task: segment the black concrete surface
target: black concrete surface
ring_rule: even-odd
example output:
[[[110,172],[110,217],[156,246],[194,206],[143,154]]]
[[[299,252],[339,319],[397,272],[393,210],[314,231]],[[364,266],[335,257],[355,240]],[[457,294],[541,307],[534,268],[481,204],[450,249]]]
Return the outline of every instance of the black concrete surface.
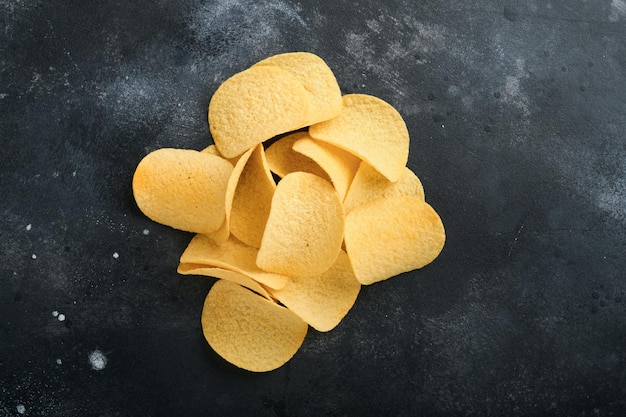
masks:
[[[0,0],[0,416],[625,416],[626,407],[626,4],[623,0],[481,1],[293,1],[287,0],[155,1]],[[423,181],[427,200],[441,213],[449,239],[440,257],[430,266],[363,289],[353,311],[330,333],[310,332],[300,351],[286,366],[265,375],[239,371],[214,354],[203,339],[199,322],[202,303],[212,279],[176,275],[178,257],[192,236],[148,221],[135,207],[129,183],[136,164],[149,151],[163,147],[201,149],[211,143],[206,120],[206,104],[221,81],[268,55],[288,51],[310,51],[321,55],[333,69],[344,93],[363,92],[388,100],[404,116],[412,138],[409,165]]]

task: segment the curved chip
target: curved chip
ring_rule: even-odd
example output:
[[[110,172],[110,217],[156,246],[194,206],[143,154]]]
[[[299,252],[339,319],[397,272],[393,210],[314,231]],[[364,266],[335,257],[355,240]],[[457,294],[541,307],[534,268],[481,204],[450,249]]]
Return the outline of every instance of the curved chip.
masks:
[[[319,275],[307,277],[293,277],[282,290],[270,290],[271,294],[279,301],[318,331],[326,332],[336,327],[345,316],[354,304],[360,291],[361,285],[356,279],[348,257],[345,252],[341,251],[335,263],[326,271]]]
[[[263,286],[253,279],[240,273],[227,269],[215,267],[208,267],[204,265],[184,263],[180,263],[177,269],[177,272],[182,275],[196,275],[207,276],[227,280],[238,284],[251,290],[268,299],[272,299],[272,297]]]
[[[424,190],[421,182],[417,176],[407,167],[404,168],[403,172],[398,181],[394,182],[390,181],[373,168],[367,162],[362,162],[359,167],[344,200],[344,209],[346,213],[358,206],[379,198],[383,198],[395,196],[414,196],[424,200]]]
[[[266,151],[266,157],[270,170],[281,178],[292,172],[297,172],[299,171],[312,173],[330,182],[330,178],[326,172],[314,161],[308,157],[293,150],[293,145],[297,140],[310,137],[307,132],[297,132],[285,136],[279,139],[270,145]]]
[[[345,228],[345,246],[357,279],[362,284],[370,284],[387,279],[399,274],[423,267],[433,261],[440,254],[445,242],[445,231],[439,216],[431,206],[419,198],[412,196],[396,196],[375,200],[355,208],[346,215]]]
[[[292,147],[295,152],[300,153],[308,157],[319,165],[327,174],[342,200],[343,200],[358,168],[361,160],[349,152],[325,142],[312,139],[308,134],[306,136],[296,140]]]
[[[226,158],[233,158],[260,143],[277,135],[302,128],[307,125],[311,104],[308,93],[300,81],[288,71],[274,66],[254,66],[233,76],[220,85],[211,99],[208,108],[208,119],[210,131],[219,152]]]
[[[254,65],[257,66],[269,65],[278,67],[288,71],[296,77],[303,85],[305,89],[309,92],[313,110],[309,116],[307,125],[316,123],[336,117],[340,113],[342,106],[342,98],[340,88],[332,71],[321,57],[311,53],[305,52],[292,52],[275,55],[267,58]]]
[[[267,163],[262,144],[259,144],[254,148],[241,169],[230,205],[228,220],[231,233],[244,243],[259,248],[267,220],[269,215],[272,198],[276,186]],[[231,178],[240,167],[239,161]]]
[[[293,357],[302,344],[308,330],[308,325],[294,313],[283,307],[254,293],[247,289],[227,280],[218,280],[211,288],[204,302],[201,321],[205,338],[214,351],[227,361],[240,368],[255,372],[265,372],[277,369]]]
[[[398,111],[389,104],[374,96],[362,94],[349,94],[342,97],[344,107],[339,115],[333,119],[310,126],[309,133],[313,138],[325,141],[352,153],[368,163],[391,181],[397,181],[408,160],[409,146],[409,134],[405,123]]]
[[[185,231],[208,234],[217,230],[222,224],[225,218],[225,196],[228,180],[233,168],[229,162],[217,156],[192,150],[168,148],[163,148],[152,152],[144,157],[137,166],[132,181],[133,194],[139,208],[148,217],[157,222]]]
[[[276,186],[266,160],[262,144],[258,144],[241,155],[235,165],[227,186],[225,201],[226,221],[224,226],[226,230],[225,235],[232,233],[245,244],[259,248],[263,232],[270,208],[272,196]]]
[[[180,258],[180,263],[187,264],[195,264],[226,269],[240,273],[253,279],[262,284],[274,289],[279,289],[285,286],[289,279],[287,276],[262,270],[257,267],[256,262],[258,250],[239,241],[231,236],[223,243],[218,245],[213,240],[206,236],[198,234],[191,241],[183,253]]]
[[[273,199],[270,213],[257,257],[257,264],[261,269],[291,276],[309,276],[323,273],[335,262],[342,244],[344,221],[342,203],[335,189],[326,181],[312,174],[303,172],[294,172],[287,175],[278,183]]]

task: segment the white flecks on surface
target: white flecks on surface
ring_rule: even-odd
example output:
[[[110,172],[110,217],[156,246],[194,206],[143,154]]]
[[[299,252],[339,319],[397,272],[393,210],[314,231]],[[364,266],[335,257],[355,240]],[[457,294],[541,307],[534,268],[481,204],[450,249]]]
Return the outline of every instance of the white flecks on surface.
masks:
[[[55,311],[52,312],[52,316],[56,318],[59,316],[59,312],[55,310]]]
[[[60,313],[57,317],[58,320],[62,322],[63,320],[64,322],[66,318],[64,314]]]
[[[26,410],[25,406],[22,404],[18,404],[16,408],[18,413],[21,414],[25,414]]]
[[[62,360],[59,358],[56,359],[56,364],[58,365],[62,365]]]
[[[4,99],[9,96],[7,93],[0,93],[0,99]]]
[[[31,231],[32,229],[32,224],[28,224],[26,227],[26,231]]]
[[[92,369],[98,371],[103,370],[106,366],[108,360],[102,351],[98,350],[95,350],[89,354],[88,359]]]
[[[119,254],[118,252],[114,252],[113,255],[112,255],[114,259],[118,259],[119,258]]]
[[[149,229],[144,229],[142,233],[146,236],[150,234],[150,233]]]
[[[31,257],[33,260],[37,259],[37,255],[36,254],[32,254]]]

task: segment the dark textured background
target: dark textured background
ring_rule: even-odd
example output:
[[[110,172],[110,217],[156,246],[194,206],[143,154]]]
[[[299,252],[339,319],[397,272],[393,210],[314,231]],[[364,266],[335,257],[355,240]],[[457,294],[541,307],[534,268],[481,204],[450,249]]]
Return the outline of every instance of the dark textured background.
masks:
[[[284,0],[166,1],[0,0],[0,416],[356,416],[360,415],[435,416],[626,416],[626,45],[626,0],[436,1],[296,1]],[[135,166],[147,152],[161,147],[202,148],[211,143],[206,120],[206,104],[221,81],[270,54],[299,50],[319,53],[334,71],[344,93],[365,92],[387,100],[404,115],[412,138],[409,166],[422,178],[428,201],[441,213],[449,239],[440,257],[428,267],[363,289],[356,305],[339,327],[326,334],[311,330],[300,351],[286,366],[265,375],[239,371],[212,353],[202,336],[198,317],[212,279],[176,275],[177,260],[191,236],[151,222],[136,209],[129,186]],[[98,351],[107,359],[104,369],[93,369],[88,357]]]

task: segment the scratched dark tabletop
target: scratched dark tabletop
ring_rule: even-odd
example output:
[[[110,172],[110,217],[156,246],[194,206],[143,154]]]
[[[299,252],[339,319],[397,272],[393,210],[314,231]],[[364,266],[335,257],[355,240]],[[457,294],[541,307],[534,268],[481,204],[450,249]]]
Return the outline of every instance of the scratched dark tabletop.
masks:
[[[625,0],[435,1],[317,1],[307,0],[145,1],[0,0],[0,416],[561,416],[626,416],[626,4]],[[363,289],[354,307],[339,326],[326,334],[310,331],[301,349],[287,365],[263,375],[240,371],[214,354],[201,336],[200,310],[213,279],[177,275],[177,261],[192,235],[150,222],[135,206],[130,186],[133,170],[144,154],[162,147],[201,149],[212,142],[206,119],[208,100],[222,81],[268,55],[289,51],[311,51],[322,57],[334,71],[343,92],[374,94],[395,106],[405,119],[411,136],[409,167],[423,180],[427,200],[442,216],[448,239],[439,259],[427,267]]]

